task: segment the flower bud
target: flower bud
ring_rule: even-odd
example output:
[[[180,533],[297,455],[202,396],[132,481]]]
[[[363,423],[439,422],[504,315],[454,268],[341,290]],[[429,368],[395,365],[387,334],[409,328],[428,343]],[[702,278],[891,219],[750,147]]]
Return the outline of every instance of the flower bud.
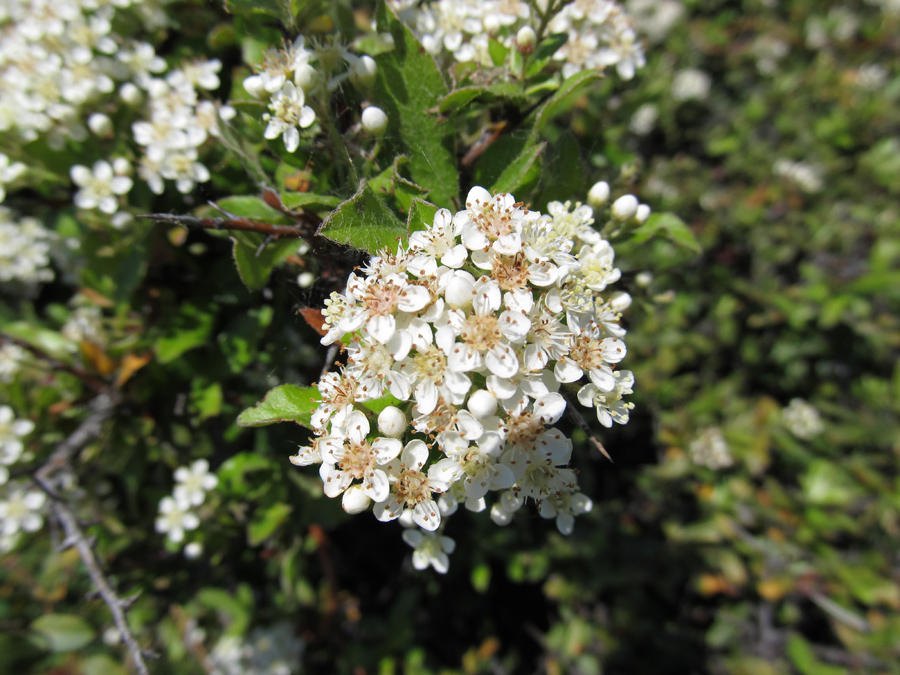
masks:
[[[635,283],[640,287],[645,288],[650,286],[653,280],[653,274],[647,271],[644,271],[637,274],[635,278]]]
[[[373,106],[369,106],[363,111],[361,119],[363,128],[369,133],[377,137],[381,137],[386,131],[388,124],[388,119],[384,111],[377,107]]]
[[[636,215],[639,204],[635,196],[628,194],[617,199],[612,206],[612,217],[623,222],[629,220]]]
[[[498,404],[496,399],[489,391],[483,390],[478,390],[471,394],[466,404],[469,411],[478,419],[483,419],[491,416],[496,412]]]
[[[608,183],[604,181],[599,181],[592,186],[588,193],[588,204],[593,208],[598,208],[606,204],[609,198],[610,192],[610,187]]]
[[[377,68],[375,60],[367,55],[362,55],[351,67],[349,73],[349,78],[354,87],[362,93],[365,94],[373,87],[375,80]]]
[[[111,119],[106,115],[102,113],[95,113],[90,115],[87,121],[87,125],[91,132],[97,136],[107,138],[113,137],[114,129]]]
[[[388,406],[382,410],[378,417],[377,423],[379,431],[386,436],[394,438],[400,437],[405,431],[407,427],[407,420],[405,415],[402,410],[394,406]]]
[[[294,75],[294,83],[306,92],[308,92],[315,88],[320,83],[320,77],[318,72],[315,68],[308,64],[304,64],[295,70]]]
[[[304,271],[298,275],[297,279],[297,283],[299,287],[304,288],[309,288],[314,284],[315,280],[315,275],[308,271]]]
[[[615,312],[625,312],[632,303],[632,297],[626,292],[619,291],[612,294],[610,298],[610,305]]]
[[[534,49],[536,42],[536,36],[535,32],[531,27],[526,25],[519,29],[516,36],[516,45],[520,53],[525,54],[531,53]]]
[[[645,204],[640,204],[637,209],[636,213],[634,217],[637,223],[641,224],[645,223],[651,214],[651,210],[649,206]]]
[[[143,101],[143,95],[141,91],[137,86],[130,82],[123,84],[119,91],[119,94],[123,102],[131,106],[137,106]]]

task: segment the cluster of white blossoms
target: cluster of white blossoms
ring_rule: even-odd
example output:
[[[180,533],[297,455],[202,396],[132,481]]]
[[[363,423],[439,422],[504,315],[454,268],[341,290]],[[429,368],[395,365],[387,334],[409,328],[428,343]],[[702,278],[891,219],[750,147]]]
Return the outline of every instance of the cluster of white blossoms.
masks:
[[[571,533],[575,516],[591,509],[591,501],[578,490],[575,471],[569,467],[572,442],[555,426],[568,407],[560,388],[586,379],[571,397],[594,411],[603,426],[627,422],[632,404],[624,402],[634,383],[632,372],[615,369],[626,353],[620,317],[632,299],[625,293],[605,293],[620,278],[611,244],[592,227],[595,212],[589,205],[552,202],[546,215],[530,210],[505,193],[492,196],[483,187],[469,191],[464,211],[438,210],[430,228],[411,234],[408,247],[373,258],[362,275],[351,274],[345,291],[326,300],[323,344],[345,343],[348,356],[341,373],[324,374],[318,386],[323,399],[310,420],[317,437],[290,459],[297,465],[319,464],[326,496],[341,496],[344,509],[355,514],[372,505],[376,518],[386,522],[404,516],[427,532],[435,532],[460,503],[475,513],[486,509],[488,493],[497,493],[489,513],[496,524],[507,525],[526,500],[533,500],[544,518],[554,518],[561,533]],[[649,208],[626,194],[609,207],[611,223],[641,222],[649,216]],[[406,534],[422,566],[446,554],[452,543]],[[589,202],[600,208],[609,199],[609,185],[600,182],[589,193]],[[363,404],[389,395],[394,402],[376,416]]]
[[[7,384],[13,381],[20,370],[22,365],[26,360],[28,356],[28,352],[23,348],[16,344],[8,342],[0,345],[0,382]]]
[[[43,526],[43,515],[47,502],[47,497],[45,493],[27,481],[22,480],[8,483],[0,486],[0,554],[6,553],[15,547],[22,532],[35,532]]]
[[[782,410],[782,419],[786,427],[797,437],[806,440],[810,439],[824,431],[824,424],[818,410],[803,399],[795,398],[790,401],[788,406]]]
[[[40,221],[32,217],[23,217],[16,219],[10,209],[0,206],[0,282],[10,282],[15,280],[29,284],[53,280],[54,275],[50,266],[50,243],[54,234],[43,227]]]
[[[288,152],[295,152],[299,146],[302,130],[312,127],[317,120],[316,111],[309,103],[322,94],[333,91],[347,79],[365,98],[371,95],[376,73],[376,63],[370,56],[353,54],[335,38],[314,43],[307,49],[305,36],[300,35],[293,43],[267,50],[262,64],[255,67],[256,73],[243,81],[244,89],[253,97],[268,100],[268,109],[262,119],[267,124],[264,134],[265,139],[272,140],[281,137]],[[383,133],[387,121],[382,110],[371,106],[362,111],[362,127],[377,136]]]
[[[704,100],[708,97],[712,82],[711,76],[707,73],[698,69],[689,68],[678,71],[675,75],[672,82],[671,91],[673,99],[677,101],[697,100],[700,101]]]
[[[171,496],[164,497],[159,503],[159,514],[155,526],[157,532],[167,535],[168,539],[174,543],[179,544],[184,540],[185,532],[196,529],[200,523],[200,519],[191,509],[202,505],[206,498],[206,494],[218,485],[218,477],[209,471],[208,460],[198,459],[188,467],[179,467],[174,474],[176,485]]]
[[[0,204],[5,200],[6,192],[6,186],[16,180],[25,173],[27,166],[21,162],[12,162],[6,154],[0,152]]]
[[[112,28],[116,12],[132,5],[131,0],[119,0],[109,3],[92,0],[68,0],[64,3],[45,0],[4,0],[0,9],[0,133],[24,143],[44,136],[52,146],[60,147],[67,137],[82,141],[89,134],[84,122],[85,112],[116,89],[116,81],[128,80],[131,75],[124,61],[126,39],[114,34]],[[153,18],[157,3],[137,3],[133,9],[141,18]]]
[[[416,33],[427,51],[435,55],[449,54],[458,62],[473,62],[486,67],[495,65],[489,53],[490,38],[497,40],[509,48],[514,46],[531,47],[541,19],[528,2],[521,0],[439,0],[429,3],[419,3],[412,0],[387,0],[389,4]],[[643,49],[627,15],[621,6],[611,0],[577,0],[566,5],[550,20],[547,33],[567,34],[567,42],[554,54],[554,59],[562,63],[563,76],[567,77],[586,69],[602,69],[614,65],[622,79],[632,79],[636,70],[645,64]],[[545,11],[548,0],[538,0],[537,6]]]
[[[696,464],[715,470],[725,469],[733,465],[734,461],[731,455],[729,447],[719,427],[710,427],[701,431],[699,435],[691,442],[689,448],[692,461]]]
[[[5,405],[0,407],[0,485],[7,483],[9,476],[8,466],[15,464],[23,456],[24,446],[21,439],[31,433],[36,428],[32,421],[25,419],[16,419],[15,414],[11,407]]]
[[[138,88],[143,89],[147,97],[145,119],[132,125],[133,140],[144,149],[138,168],[138,174],[157,195],[165,190],[164,180],[173,180],[178,191],[187,195],[196,184],[210,181],[210,171],[200,160],[200,149],[211,138],[220,136],[220,120],[232,119],[236,113],[232,107],[202,97],[200,93],[217,89],[220,85],[218,74],[222,66],[218,59],[187,62],[169,72],[164,78],[150,75],[165,70],[165,63],[154,52],[150,45],[142,44],[131,53],[129,63],[134,69],[140,71],[135,77],[136,85],[132,85],[122,93],[136,103],[144,96]]]
[[[303,640],[297,637],[290,623],[282,622],[271,626],[254,628],[246,638],[232,635],[223,636],[210,651],[206,661],[206,669],[210,675],[290,675],[298,671],[304,646]]]
[[[773,165],[773,173],[777,176],[785,179],[796,185],[805,192],[810,193],[815,193],[821,191],[824,186],[822,175],[822,168],[808,163],[794,161],[782,158],[777,160]]]

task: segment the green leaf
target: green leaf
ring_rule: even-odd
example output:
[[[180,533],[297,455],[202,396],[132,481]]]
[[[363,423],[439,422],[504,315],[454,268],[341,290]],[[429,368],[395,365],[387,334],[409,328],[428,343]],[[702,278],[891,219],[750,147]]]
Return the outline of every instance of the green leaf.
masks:
[[[806,500],[811,504],[822,506],[846,506],[858,498],[862,496],[861,488],[846,471],[833,462],[823,459],[819,459],[811,462],[806,474],[801,477],[801,483]]]
[[[501,173],[492,186],[491,191],[506,192],[515,194],[519,189],[536,181],[540,175],[540,157],[547,143],[542,142],[535,145],[526,147],[518,157]]]
[[[414,199],[426,197],[428,191],[403,177],[400,173],[400,167],[409,162],[408,157],[399,154],[394,160],[392,166],[386,169],[380,174],[369,180],[369,185],[375,193],[396,204],[398,209],[407,212],[411,206]]]
[[[528,67],[526,71],[526,77],[530,78],[539,74],[549,62],[553,56],[568,40],[568,35],[565,33],[556,33],[548,36],[538,45],[533,53]]]
[[[395,250],[399,241],[404,241],[407,235],[406,226],[376,195],[366,181],[362,181],[356,194],[331,213],[315,233],[339,243],[347,245],[372,253],[376,253],[384,249]]]
[[[543,178],[541,184],[542,198],[537,202],[542,206],[551,201],[559,201],[568,198],[583,198],[585,171],[578,138],[570,131],[566,130],[552,147],[552,155],[549,151],[542,156],[544,167],[542,171]]]
[[[285,207],[292,209],[330,210],[335,208],[343,201],[340,197],[329,195],[323,195],[299,192],[287,192],[280,195],[282,203]]]
[[[81,616],[65,614],[47,614],[38,618],[31,624],[31,628],[47,639],[50,651],[61,652],[68,652],[78,650],[93,641],[95,634],[94,629]]]
[[[81,671],[82,675],[128,675],[128,671],[119,663],[107,655],[103,654],[89,656],[81,663]]]
[[[321,400],[321,395],[317,387],[301,387],[289,384],[279,386],[269,391],[261,402],[255,406],[242,411],[237,420],[237,425],[247,427],[257,427],[285,421],[291,421],[309,427],[311,415]]]
[[[218,381],[208,385],[199,378],[194,380],[193,386],[190,398],[191,406],[197,413],[199,420],[205,420],[218,415],[221,411],[223,400],[223,394],[221,385]]]
[[[258,290],[264,287],[268,280],[273,268],[284,261],[287,257],[298,250],[300,241],[296,239],[280,239],[267,243],[264,235],[254,232],[232,232],[231,237],[234,243],[233,250],[234,259],[240,278],[249,290]]]
[[[812,648],[806,640],[794,633],[788,636],[786,647],[787,654],[798,671],[804,675],[840,675],[847,672],[845,668],[825,664],[817,660]]]
[[[288,26],[292,23],[292,18],[290,10],[290,2],[283,0],[225,0],[225,8],[229,13],[238,14],[262,14],[273,17],[278,19]]]
[[[500,100],[507,100],[524,102],[527,98],[521,86],[513,83],[500,83],[492,85],[463,87],[455,90],[446,95],[440,102],[438,108],[441,114],[448,115],[466,109],[469,104],[475,101],[490,103]]]
[[[531,136],[532,143],[536,143],[540,134],[551,121],[563,113],[569,110],[571,106],[570,102],[572,95],[585,85],[602,80],[603,74],[595,70],[586,70],[575,74],[564,81],[556,91],[538,110]]]
[[[432,226],[438,207],[428,202],[421,199],[414,199],[410,207],[407,223],[407,230],[411,233],[415,231],[424,230]]]
[[[192,305],[184,305],[179,313],[166,330],[167,334],[157,340],[154,346],[158,361],[164,364],[172,361],[187,351],[206,344],[211,331],[215,314],[215,306],[203,311]]]
[[[392,155],[404,154],[408,156],[412,181],[429,191],[430,197],[437,205],[452,208],[459,193],[459,182],[453,145],[453,127],[448,124],[439,124],[436,117],[428,112],[437,106],[447,92],[447,87],[434,60],[424,49],[409,29],[400,22],[386,3],[380,3],[377,15],[378,30],[384,32],[390,32],[394,39],[395,50],[375,57],[378,65],[375,102],[388,115],[389,125],[384,140],[386,150]]]
[[[230,593],[222,589],[208,587],[200,590],[195,597],[200,604],[226,616],[230,619],[226,632],[230,635],[243,635],[250,621],[250,614],[247,608],[236,598]]]
[[[275,504],[258,514],[256,518],[248,525],[248,542],[250,546],[257,546],[263,543],[267,539],[285,522],[292,511],[292,507],[288,504],[280,504]]]
[[[650,216],[646,222],[633,231],[631,241],[635,243],[642,243],[661,234],[671,241],[698,254],[702,253],[702,248],[690,228],[677,216],[671,213],[658,213]]]
[[[224,212],[237,217],[246,218],[265,223],[274,224],[292,224],[291,220],[284,214],[267,204],[260,197],[244,196],[234,196],[219,200],[216,204]]]

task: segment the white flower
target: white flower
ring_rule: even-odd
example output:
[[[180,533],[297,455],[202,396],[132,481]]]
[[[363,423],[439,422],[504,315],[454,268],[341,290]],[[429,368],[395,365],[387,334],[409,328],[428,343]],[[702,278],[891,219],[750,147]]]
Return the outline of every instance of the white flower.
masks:
[[[817,409],[802,399],[794,398],[782,412],[782,418],[789,431],[799,438],[807,440],[821,433],[824,429],[824,425]]]
[[[26,170],[26,166],[20,162],[10,162],[9,157],[0,152],[0,202],[4,201],[6,194],[6,185],[14,181]]]
[[[287,82],[269,103],[270,113],[264,114],[263,120],[269,122],[263,136],[271,141],[281,135],[288,152],[293,152],[298,148],[300,139],[299,128],[306,128],[312,125],[316,118],[315,113],[311,107],[305,105],[305,97],[302,88],[296,86],[291,82]]]
[[[734,461],[731,455],[726,441],[719,427],[710,427],[702,431],[690,444],[690,454],[692,459],[696,464],[716,470],[726,468],[732,465]]]
[[[0,485],[8,481],[8,472],[5,467],[13,464],[19,460],[23,452],[24,447],[21,438],[31,433],[36,428],[32,421],[24,419],[16,419],[12,407],[0,405]]]
[[[13,343],[5,343],[0,348],[0,382],[7,383],[11,382],[19,371],[21,364],[27,357],[27,352],[21,347]]]
[[[434,531],[439,527],[441,520],[440,512],[434,499],[434,494],[445,492],[449,485],[437,475],[433,468],[426,472],[422,470],[428,459],[428,447],[420,440],[413,440],[404,447],[400,458],[390,462],[386,468],[389,473],[391,488],[388,498],[374,505],[374,513],[379,520],[386,521],[397,519],[406,508],[413,512],[413,521],[425,530]]]
[[[445,574],[449,568],[449,556],[455,549],[455,543],[451,538],[432,532],[411,529],[403,530],[403,539],[410,546],[415,549],[412,557],[414,569],[423,570],[431,565],[438,573]]]
[[[168,539],[175,543],[183,542],[185,531],[195,530],[199,525],[200,521],[196,514],[190,511],[190,503],[167,496],[162,499],[159,505],[159,515],[155,524],[156,531],[161,534],[167,534]]]
[[[175,486],[173,493],[176,501],[186,503],[193,506],[198,506],[203,503],[207,492],[214,489],[218,484],[218,477],[214,474],[209,473],[209,462],[205,459],[198,459],[188,467],[179,467],[174,474],[175,479],[179,484]]]
[[[0,501],[0,534],[4,537],[11,537],[21,532],[33,532],[39,530],[43,523],[41,511],[46,503],[46,493],[36,489],[29,489],[25,483],[14,483],[6,486],[5,494]]]
[[[677,101],[696,100],[703,100],[707,98],[712,82],[711,77],[706,72],[696,69],[685,69],[676,73],[672,83],[671,89],[673,98]]]
[[[76,194],[74,200],[77,207],[88,209],[99,208],[102,212],[112,215],[118,210],[118,203],[117,196],[127,194],[134,184],[130,177],[115,174],[112,166],[107,162],[102,160],[95,163],[91,169],[81,165],[75,165],[69,170],[73,182],[81,188]]]

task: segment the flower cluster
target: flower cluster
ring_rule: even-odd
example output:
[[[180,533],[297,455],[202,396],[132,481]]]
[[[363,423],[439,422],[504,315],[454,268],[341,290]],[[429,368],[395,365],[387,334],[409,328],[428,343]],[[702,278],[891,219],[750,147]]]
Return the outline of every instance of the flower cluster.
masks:
[[[268,110],[262,117],[267,126],[263,136],[270,141],[281,137],[288,152],[295,152],[299,146],[302,130],[312,127],[317,118],[311,99],[334,90],[345,80],[349,80],[364,96],[368,96],[375,79],[376,66],[374,59],[366,55],[360,56],[352,53],[335,39],[313,44],[311,48],[307,48],[305,38],[301,35],[291,44],[284,45],[279,49],[272,48],[267,51],[263,63],[256,67],[256,73],[244,80],[244,88],[252,97],[268,99]],[[362,127],[377,137],[379,124],[372,119],[373,115],[385,115],[380,109],[370,107],[363,111]],[[369,118],[367,123],[366,110]]]
[[[184,540],[185,532],[196,529],[199,525],[200,519],[191,509],[202,505],[205,500],[207,492],[214,489],[218,484],[217,475],[209,473],[209,465],[206,459],[199,459],[192,463],[190,467],[179,467],[174,474],[176,485],[171,496],[164,497],[160,502],[156,527],[157,533],[166,534],[171,542],[179,544]]]
[[[297,672],[304,647],[304,642],[296,636],[290,624],[286,623],[279,623],[271,626],[254,628],[246,638],[230,635],[222,637],[209,653],[207,661],[207,671],[212,675],[290,675]]]
[[[526,42],[525,35],[533,39],[541,21],[529,3],[519,0],[442,0],[424,5],[407,0],[389,0],[389,4],[416,33],[427,51],[436,55],[449,53],[458,62],[473,62],[486,67],[495,65],[489,53],[490,38],[497,40],[509,48]],[[586,69],[601,69],[614,65],[622,79],[632,79],[636,69],[645,65],[643,49],[624,10],[612,0],[579,0],[567,4],[553,17],[548,26],[549,33],[567,34],[567,42],[554,54],[554,59],[562,63],[563,76],[567,77]],[[546,0],[537,4],[545,12],[548,4]]]
[[[16,481],[3,485],[0,489],[0,554],[8,552],[16,546],[21,532],[35,532],[43,526],[43,514],[47,500],[46,494],[42,491],[24,481]]]
[[[803,399],[795,398],[790,401],[788,406],[782,410],[782,419],[786,427],[797,437],[806,440],[810,439],[824,431],[824,424],[818,410]]]
[[[199,150],[209,138],[220,136],[219,120],[231,119],[236,112],[231,108],[201,97],[200,92],[214,90],[221,86],[218,74],[222,63],[217,59],[188,62],[168,73],[165,78],[150,76],[165,69],[165,64],[154,52],[150,45],[140,44],[130,55],[129,63],[138,71],[134,80],[147,94],[145,120],[133,123],[132,130],[135,142],[143,148],[144,154],[140,161],[138,174],[156,194],[164,192],[164,179],[174,181],[178,191],[185,194],[191,191],[195,184],[210,181],[210,173],[207,167],[199,161]],[[125,94],[135,101],[140,101],[142,95],[136,86],[132,85]]]
[[[546,215],[525,207],[508,194],[492,195],[477,186],[468,193],[464,211],[438,210],[430,228],[411,234],[408,247],[373,258],[362,275],[351,274],[344,294],[333,294],[326,304],[323,344],[345,341],[348,357],[342,372],[325,374],[318,385],[323,399],[310,420],[317,437],[290,459],[297,465],[319,464],[326,495],[341,498],[348,513],[363,512],[373,501],[376,518],[388,522],[406,513],[420,528],[433,533],[461,502],[472,512],[486,510],[488,493],[499,493],[490,510],[497,524],[508,524],[527,498],[535,502],[543,518],[554,518],[561,532],[571,533],[575,516],[591,509],[591,501],[578,490],[575,471],[569,468],[572,442],[556,427],[568,405],[560,389],[586,379],[572,394],[582,405],[594,409],[603,426],[627,422],[631,405],[623,400],[634,384],[632,373],[615,369],[626,353],[620,316],[631,300],[625,293],[604,294],[620,276],[610,243],[593,228],[594,212],[589,205],[552,202]],[[650,210],[628,194],[616,200],[608,211],[612,222],[646,219]],[[439,572],[448,542],[404,535],[419,552],[419,562],[437,559]],[[600,207],[608,199],[609,187],[601,182],[590,193],[592,203]],[[397,403],[382,409],[376,420],[366,403],[389,396]]]
[[[35,426],[31,420],[16,419],[14,412],[8,405],[0,406],[0,485],[5,484],[9,478],[8,467],[15,463],[21,458],[24,448],[21,438],[31,433]]]
[[[689,448],[692,461],[696,464],[715,470],[723,469],[732,466],[734,462],[727,443],[719,427],[710,427],[701,431],[699,435],[691,442]]]
[[[24,217],[16,219],[10,209],[0,206],[0,282],[9,282],[15,280],[29,284],[53,280],[54,275],[50,267],[50,241],[53,234],[44,228],[40,221],[32,217]]]

